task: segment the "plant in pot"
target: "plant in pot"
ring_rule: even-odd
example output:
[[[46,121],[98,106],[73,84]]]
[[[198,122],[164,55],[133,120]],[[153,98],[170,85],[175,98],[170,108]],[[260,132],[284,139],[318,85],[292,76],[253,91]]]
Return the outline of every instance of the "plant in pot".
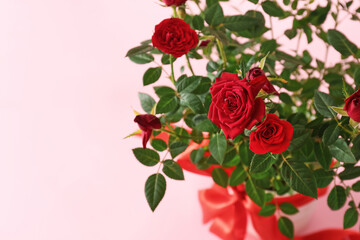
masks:
[[[315,200],[329,191],[327,202],[332,211],[340,209],[349,201],[344,217],[344,229],[355,225],[358,219],[359,207],[352,194],[360,189],[360,180],[350,185],[345,181],[360,177],[360,167],[355,165],[360,158],[360,137],[359,133],[360,111],[360,49],[337,29],[342,20],[359,22],[360,7],[351,1],[328,1],[323,5],[316,1],[284,0],[280,2],[249,0],[253,5],[246,13],[225,16],[223,10],[228,1],[208,0],[202,3],[198,0],[163,0],[163,5],[172,9],[172,16],[156,25],[151,39],[128,51],[127,58],[138,64],[151,64],[142,77],[144,86],[154,84],[161,78],[169,78],[168,86],[154,86],[156,100],[147,93],[138,93],[144,113],[136,112],[135,121],[140,129],[131,135],[142,135],[142,147],[133,149],[134,157],[146,166],[156,166],[155,173],[148,178],[145,184],[145,196],[153,212],[163,198],[166,188],[166,177],[177,180],[184,180],[183,170],[213,177],[214,187],[199,192],[205,222],[212,221],[211,231],[223,239],[244,239],[247,232],[246,221],[249,214],[255,230],[261,239],[286,239],[295,237],[293,220],[297,218],[306,223],[306,216],[301,212],[307,208],[314,208]],[[316,40],[324,44],[324,57],[312,55],[307,48],[300,52],[299,45],[304,38],[309,43]],[[286,21],[293,25],[279,36],[274,36],[275,21],[279,23]],[[327,63],[329,49],[335,49],[341,56],[342,60],[334,64]],[[293,39],[297,42],[297,47],[293,52],[282,45],[282,38]],[[196,74],[197,70],[192,65],[195,61],[206,61],[206,74]],[[324,22],[330,17],[334,25],[330,28],[324,28]],[[301,232],[304,224],[298,223],[295,227],[296,232]],[[186,60],[186,67],[179,63],[178,58]],[[180,67],[180,74],[175,75],[174,67]],[[340,19],[343,13],[347,14],[345,18]]]

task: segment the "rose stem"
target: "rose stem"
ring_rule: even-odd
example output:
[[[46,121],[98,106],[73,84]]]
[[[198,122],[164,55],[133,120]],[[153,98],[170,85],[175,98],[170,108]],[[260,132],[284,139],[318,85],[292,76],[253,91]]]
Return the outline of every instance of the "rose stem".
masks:
[[[195,76],[195,74],[191,65],[188,55],[186,53],[185,57],[186,55],[187,64],[193,76]]]
[[[172,82],[174,85],[175,87],[175,79],[174,75],[173,62],[173,57],[174,56],[170,55],[170,60],[171,70],[171,74],[170,78]]]
[[[216,42],[220,52],[220,55],[223,61],[223,67],[225,70],[226,66],[226,63],[227,61],[225,53],[223,47],[223,45],[218,38],[216,38]]]

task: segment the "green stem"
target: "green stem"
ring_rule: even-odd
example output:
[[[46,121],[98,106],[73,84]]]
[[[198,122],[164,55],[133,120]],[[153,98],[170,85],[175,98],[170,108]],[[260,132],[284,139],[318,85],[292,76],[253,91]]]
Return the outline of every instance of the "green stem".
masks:
[[[175,79],[174,74],[173,61],[173,57],[174,56],[170,55],[170,60],[171,70],[171,74],[170,78],[172,82],[174,85],[175,87]]]
[[[216,38],[216,42],[219,49],[221,58],[223,61],[223,68],[226,68],[227,58],[226,60],[226,55],[223,48],[223,44],[221,42],[218,38]]]
[[[193,76],[195,76],[195,74],[191,65],[188,55],[186,53],[185,57],[186,55],[186,59],[188,67],[190,70]]]
[[[173,16],[174,18],[178,18],[177,11],[176,10],[176,6],[174,5],[172,6],[173,12]]]

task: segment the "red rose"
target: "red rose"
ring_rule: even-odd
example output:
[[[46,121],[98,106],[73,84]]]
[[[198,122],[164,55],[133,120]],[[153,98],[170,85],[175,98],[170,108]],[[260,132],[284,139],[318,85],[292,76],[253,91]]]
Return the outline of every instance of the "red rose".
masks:
[[[171,54],[176,58],[180,57],[185,54],[191,49],[196,47],[199,41],[198,36],[194,30],[189,27],[191,26],[183,20],[178,18],[169,18],[171,19],[166,19],[162,21],[162,22],[155,26],[155,31],[152,37],[152,42],[153,46],[157,48],[166,53]]]
[[[264,71],[260,68],[259,67],[255,67],[251,69],[250,69],[246,75],[246,80],[251,81],[255,78],[259,77],[260,76],[265,76],[265,75]],[[273,93],[276,95],[280,95],[269,81],[267,80],[262,89],[267,93]]]
[[[236,74],[224,72],[220,77],[216,78],[215,82],[210,89],[212,97],[212,103],[211,103],[208,115],[209,119],[222,129],[226,137],[233,139],[244,131],[245,128],[250,129],[254,126],[256,122],[261,121],[265,113],[265,104],[261,98],[256,98],[257,95],[264,83],[264,81],[257,81],[252,84],[244,79],[240,80]]]
[[[179,6],[185,3],[187,0],[163,0],[164,3],[168,6],[173,6],[171,5]]]
[[[274,154],[278,154],[284,152],[288,147],[292,138],[294,129],[292,125],[288,122],[284,120],[280,120],[277,115],[269,113],[271,114],[267,114],[266,119],[259,125],[257,127],[256,131],[251,132],[250,137],[250,147],[249,145],[250,150],[257,154],[264,154],[270,151]]]
[[[161,123],[159,119],[155,116],[150,114],[143,114],[141,115],[137,115],[134,120],[134,122],[138,123],[139,128],[142,130],[142,138],[143,148],[146,148],[146,145],[152,133],[153,129],[160,129],[161,127]]]
[[[343,109],[347,112],[350,118],[357,122],[360,122],[360,90],[357,90],[357,91],[345,100],[345,105]]]

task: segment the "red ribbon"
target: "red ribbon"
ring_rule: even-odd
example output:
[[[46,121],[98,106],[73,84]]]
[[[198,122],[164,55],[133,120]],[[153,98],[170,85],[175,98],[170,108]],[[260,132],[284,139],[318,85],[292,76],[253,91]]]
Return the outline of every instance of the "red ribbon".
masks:
[[[247,214],[251,218],[254,228],[262,240],[288,240],[288,238],[281,234],[277,225],[277,219],[275,216],[263,217],[259,215],[260,207],[253,203],[248,197],[245,192],[243,185],[233,189],[234,194],[230,194],[228,190],[217,185],[213,185],[213,187],[199,191],[199,197],[203,213],[203,221],[206,223],[212,220],[210,231],[219,237],[224,240],[244,240],[247,230]],[[300,237],[295,237],[295,240],[360,240],[360,233],[347,230],[337,229],[330,229]],[[301,194],[296,194],[293,196],[277,199],[276,203],[274,202],[277,206],[283,202],[290,202],[298,207],[308,203],[308,197]],[[325,194],[327,189],[323,188],[318,190],[318,195],[321,196]]]

